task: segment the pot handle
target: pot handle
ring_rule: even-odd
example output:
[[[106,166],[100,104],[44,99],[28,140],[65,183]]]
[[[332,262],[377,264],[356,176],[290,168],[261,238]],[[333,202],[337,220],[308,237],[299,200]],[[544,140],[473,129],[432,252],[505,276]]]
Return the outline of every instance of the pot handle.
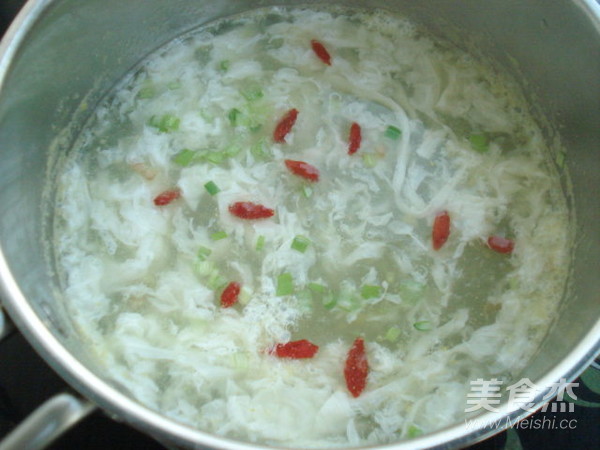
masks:
[[[67,393],[62,393],[54,396],[41,405],[3,439],[0,443],[0,450],[39,450],[45,448],[57,438],[96,409],[95,405],[90,402]]]

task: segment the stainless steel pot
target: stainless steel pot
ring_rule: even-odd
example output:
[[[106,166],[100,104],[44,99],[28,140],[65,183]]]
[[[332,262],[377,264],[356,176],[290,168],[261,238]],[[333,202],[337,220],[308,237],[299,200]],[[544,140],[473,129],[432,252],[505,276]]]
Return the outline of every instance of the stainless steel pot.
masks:
[[[142,406],[102,378],[71,331],[68,318],[63,315],[55,282],[45,260],[46,219],[41,210],[47,172],[57,156],[52,151],[58,140],[68,144],[100,97],[143,57],[162,44],[207,21],[256,7],[274,4],[297,4],[290,0],[84,0],[30,0],[0,44],[0,264],[2,302],[17,326],[49,364],[86,398],[115,417],[170,443],[183,446],[237,449],[256,447],[183,426]],[[522,375],[545,389],[531,400],[539,404],[551,385],[560,379],[573,380],[600,351],[600,176],[600,8],[594,0],[426,0],[350,0],[341,2],[348,5],[380,7],[401,11],[435,32],[458,43],[475,42],[480,50],[517,74],[530,95],[559,132],[559,136],[567,149],[566,162],[572,185],[572,209],[577,219],[576,241],[570,286],[561,308],[559,319]],[[392,448],[459,447],[481,439],[499,430],[468,428],[463,422],[440,431],[396,444]],[[503,420],[506,426],[528,414],[513,402],[504,402],[499,413],[486,412],[477,418],[484,420]],[[76,415],[84,415],[90,407],[75,401]]]

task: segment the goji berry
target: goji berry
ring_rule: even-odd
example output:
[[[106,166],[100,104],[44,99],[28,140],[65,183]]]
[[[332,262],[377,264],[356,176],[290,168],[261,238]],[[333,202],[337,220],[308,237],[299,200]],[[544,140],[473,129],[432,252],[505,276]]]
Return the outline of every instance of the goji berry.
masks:
[[[364,340],[359,337],[354,342],[347,355],[344,372],[347,387],[353,397],[357,397],[365,390],[369,367],[365,349]]]
[[[432,229],[432,242],[434,250],[439,250],[446,242],[449,236],[450,232],[450,217],[447,211],[443,211],[435,217]]]
[[[262,205],[251,202],[237,202],[229,205],[229,210],[231,214],[239,218],[252,220],[253,219],[262,219],[272,217],[274,214],[274,210],[266,207]]]
[[[311,39],[311,45],[312,49],[316,55],[321,61],[327,65],[331,66],[331,57],[329,53],[325,47],[322,43],[318,41],[313,39],[312,41]]]
[[[230,282],[225,288],[221,294],[220,298],[222,307],[227,308],[233,306],[237,302],[240,293],[241,287],[240,283],[236,282]]]
[[[288,111],[279,122],[276,127],[273,134],[273,138],[275,142],[280,143],[285,143],[285,138],[289,132],[290,132],[296,121],[298,116],[298,110],[294,108]]]
[[[497,252],[505,254],[511,254],[514,248],[514,241],[500,236],[490,236],[487,241],[489,247],[493,250]]]
[[[351,155],[355,153],[360,148],[362,141],[361,126],[355,122],[350,126],[349,139],[348,154]]]
[[[178,189],[174,189],[170,190],[167,190],[161,193],[153,199],[156,206],[164,206],[169,204],[173,201],[177,199],[181,196],[181,191]]]
[[[318,346],[303,338],[302,340],[292,341],[282,344],[278,344],[274,347],[273,352],[277,357],[284,358],[291,358],[295,359],[312,358],[317,352],[319,348]]]
[[[301,161],[289,160],[285,160],[285,164],[288,169],[294,174],[301,177],[313,182],[317,182],[319,179],[319,172],[317,168],[307,163]]]

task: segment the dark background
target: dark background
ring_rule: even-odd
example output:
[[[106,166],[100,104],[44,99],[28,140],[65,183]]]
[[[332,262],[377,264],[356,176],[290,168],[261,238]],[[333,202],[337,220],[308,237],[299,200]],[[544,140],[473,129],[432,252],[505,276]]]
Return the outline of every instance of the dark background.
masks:
[[[14,332],[0,343],[0,439],[40,404],[55,394],[70,390],[67,386],[32,349],[19,332]],[[600,409],[575,405],[575,412],[564,414],[538,412],[534,417],[540,418],[546,417],[557,422],[562,418],[577,420],[577,428],[573,430],[512,430],[501,433],[475,446],[469,448],[473,450],[493,450],[497,449],[514,450],[561,449],[583,450],[600,449]],[[90,449],[101,449],[124,450],[131,449],[158,450],[165,449],[160,444],[126,425],[117,422],[107,417],[100,411],[96,411],[54,443],[51,450]],[[25,1],[21,0],[0,0],[0,36],[2,35]],[[598,404],[600,400],[600,394],[581,383],[574,391],[578,398]]]

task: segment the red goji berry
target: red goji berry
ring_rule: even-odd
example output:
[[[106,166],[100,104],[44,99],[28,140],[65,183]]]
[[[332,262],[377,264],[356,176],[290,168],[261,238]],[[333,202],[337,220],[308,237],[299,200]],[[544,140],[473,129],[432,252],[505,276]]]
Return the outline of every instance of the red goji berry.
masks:
[[[450,217],[447,211],[443,211],[435,217],[432,229],[432,242],[434,250],[439,250],[446,242],[449,236],[450,232]]]
[[[295,123],[297,119],[298,114],[298,110],[294,108],[288,111],[279,122],[276,127],[273,134],[273,138],[275,142],[280,143],[285,143],[285,138],[291,130]]]
[[[505,254],[509,254],[513,252],[514,246],[514,242],[510,239],[499,236],[490,236],[487,241],[489,247],[493,250],[497,252]]]
[[[233,306],[237,302],[240,293],[241,287],[240,283],[236,282],[230,282],[225,288],[221,294],[220,299],[222,307],[227,308]]]
[[[285,164],[288,169],[294,174],[301,177],[313,182],[317,182],[319,179],[319,170],[315,167],[307,163],[301,161],[289,160],[284,160]]]
[[[229,208],[230,213],[235,216],[242,219],[262,219],[272,217],[274,214],[274,210],[266,207],[262,205],[251,202],[237,202],[230,205]]]
[[[361,129],[360,125],[355,122],[350,126],[349,139],[348,154],[351,155],[355,153],[360,148],[362,140]]]
[[[313,51],[320,60],[327,65],[331,66],[331,57],[329,53],[325,47],[322,43],[318,41],[313,39],[311,42],[311,46]]]
[[[164,206],[169,204],[173,201],[177,199],[181,196],[181,191],[178,189],[174,189],[170,190],[167,190],[161,193],[153,199],[156,206]]]
[[[277,344],[272,351],[278,358],[291,358],[295,359],[312,358],[317,352],[319,348],[318,346],[305,339],[301,340],[291,341],[284,344]]]
[[[369,371],[369,367],[363,339],[359,337],[354,342],[347,355],[347,358],[345,363],[344,374],[347,387],[353,397],[357,397],[362,393],[366,386],[367,377]]]

